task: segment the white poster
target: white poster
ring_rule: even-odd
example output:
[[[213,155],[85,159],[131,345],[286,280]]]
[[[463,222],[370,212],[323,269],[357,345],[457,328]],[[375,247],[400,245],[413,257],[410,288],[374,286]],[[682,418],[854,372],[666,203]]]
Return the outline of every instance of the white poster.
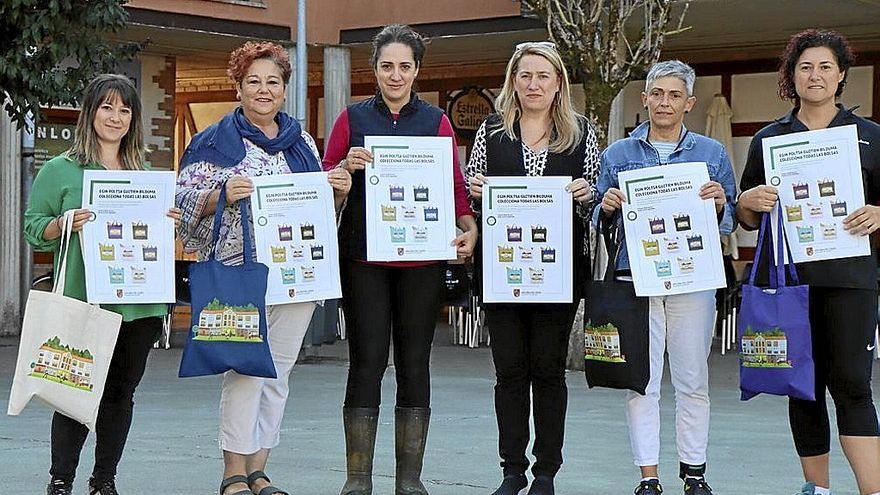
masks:
[[[270,305],[341,298],[341,290],[338,255],[336,221],[333,193],[325,172],[313,172],[252,177],[254,188],[251,198],[255,230],[255,242],[258,261],[269,267],[269,272],[266,304]]]
[[[489,303],[523,302],[542,303],[571,303],[573,298],[573,226],[572,222],[573,202],[571,194],[565,191],[566,185],[572,181],[569,177],[500,177],[492,176],[483,188],[482,200],[483,272],[483,301]]]
[[[456,236],[452,157],[452,139],[448,137],[419,137],[365,136],[365,146],[373,155],[373,162],[366,165],[366,222],[367,260],[372,261],[410,261],[451,260],[457,258],[456,249],[452,244]]]
[[[802,132],[767,138],[762,140],[766,183],[777,188],[785,223],[784,229],[795,263],[869,255],[870,251],[869,237],[853,235],[843,229],[842,222],[847,216],[865,204],[857,131],[854,125]]]
[[[106,171],[86,170],[84,173],[82,207],[93,212],[92,221],[86,223],[82,231],[83,255],[86,279],[87,299],[88,303],[163,303],[175,301],[175,277],[174,220],[165,215],[174,205],[175,173],[155,171]]]
[[[699,162],[666,165],[620,172],[618,176],[621,189],[628,200],[623,206],[623,213],[626,244],[635,289],[637,296],[658,296],[688,293],[726,286],[719,232],[714,201],[710,199],[704,200],[699,197],[699,190],[709,179],[706,163]]]

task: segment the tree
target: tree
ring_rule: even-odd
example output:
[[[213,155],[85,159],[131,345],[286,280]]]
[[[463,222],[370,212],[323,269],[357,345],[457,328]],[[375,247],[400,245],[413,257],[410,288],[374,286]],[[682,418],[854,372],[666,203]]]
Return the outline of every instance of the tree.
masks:
[[[120,61],[130,60],[142,46],[135,43],[110,43],[106,37],[123,29],[128,16],[123,7],[125,0],[4,0],[0,5],[0,64],[0,90],[6,97],[5,110],[19,127],[23,126],[28,111],[37,116],[41,105],[75,104],[86,83],[96,74],[113,71]]]
[[[525,10],[545,22],[550,38],[555,44],[573,78],[581,82],[586,96],[586,115],[596,124],[598,137],[603,148],[606,143],[611,105],[615,97],[630,81],[642,79],[650,65],[658,61],[665,38],[688,29],[682,27],[688,4],[686,0],[678,15],[673,15],[673,0],[520,0]]]

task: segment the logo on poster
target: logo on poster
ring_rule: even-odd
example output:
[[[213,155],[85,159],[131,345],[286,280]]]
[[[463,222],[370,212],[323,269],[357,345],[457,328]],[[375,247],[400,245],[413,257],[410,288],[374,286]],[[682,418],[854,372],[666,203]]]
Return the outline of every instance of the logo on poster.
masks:
[[[519,296],[520,298],[521,289],[517,288],[513,289],[513,296],[518,298]]]
[[[123,289],[117,289],[116,292],[116,297],[118,298],[122,298],[124,294]]]
[[[664,287],[666,290],[670,290],[672,285],[671,281],[664,281]]]
[[[288,295],[290,298],[294,298],[296,293],[295,289],[292,288],[288,290]]]

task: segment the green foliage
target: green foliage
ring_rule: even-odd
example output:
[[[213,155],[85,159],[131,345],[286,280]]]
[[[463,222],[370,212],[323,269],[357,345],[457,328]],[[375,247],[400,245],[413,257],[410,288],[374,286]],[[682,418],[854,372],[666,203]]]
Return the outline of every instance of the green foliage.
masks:
[[[57,335],[51,339],[47,340],[44,344],[48,347],[56,350],[70,352],[72,355],[86,359],[93,359],[93,356],[88,349],[82,349],[73,348],[65,344],[61,344],[61,340]]]
[[[3,0],[0,4],[0,64],[0,92],[6,95],[5,110],[19,126],[23,126],[28,111],[38,116],[40,105],[75,105],[85,85],[94,75],[105,72],[113,72],[118,63],[131,59],[143,47],[136,43],[110,43],[106,36],[124,29],[128,15],[122,7],[126,0]]]

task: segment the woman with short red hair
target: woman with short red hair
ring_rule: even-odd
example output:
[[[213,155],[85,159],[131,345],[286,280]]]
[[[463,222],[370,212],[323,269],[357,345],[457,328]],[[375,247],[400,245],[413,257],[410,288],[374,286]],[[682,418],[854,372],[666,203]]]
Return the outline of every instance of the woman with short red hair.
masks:
[[[218,260],[228,265],[242,265],[242,223],[247,222],[253,230],[252,218],[242,218],[237,202],[248,199],[254,187],[249,177],[266,175],[321,171],[320,160],[314,141],[295,119],[281,111],[291,70],[287,52],[277,44],[248,42],[231,54],[228,73],[235,83],[240,106],[217,123],[194,136],[183,157],[175,202],[183,211],[181,239],[186,250],[197,252],[200,260],[206,260],[215,252]],[[225,468],[220,495],[287,495],[284,491],[270,485],[268,477],[263,473],[270,451],[280,442],[280,427],[289,390],[288,381],[312,314],[314,302],[267,306],[268,338],[277,375],[276,379],[253,377],[230,371],[224,375],[220,407],[220,447],[223,451]],[[350,189],[351,179],[345,168],[329,171],[329,182],[334,190],[337,209]],[[219,239],[214,244],[212,228],[214,213],[224,185],[227,205],[223,212]]]

